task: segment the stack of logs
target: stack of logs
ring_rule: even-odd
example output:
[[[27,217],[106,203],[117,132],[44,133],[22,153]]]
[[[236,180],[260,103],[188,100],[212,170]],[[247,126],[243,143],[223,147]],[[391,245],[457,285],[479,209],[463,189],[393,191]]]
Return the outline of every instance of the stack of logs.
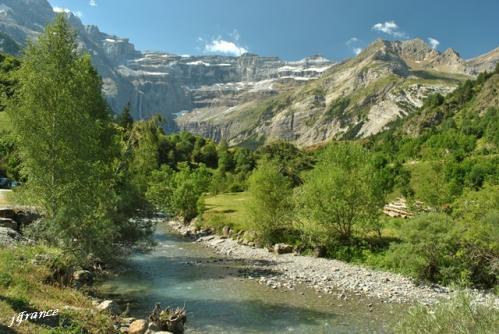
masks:
[[[384,206],[383,211],[383,213],[391,217],[396,217],[409,218],[414,216],[414,213],[410,212],[407,205],[405,198],[398,198],[398,199]]]

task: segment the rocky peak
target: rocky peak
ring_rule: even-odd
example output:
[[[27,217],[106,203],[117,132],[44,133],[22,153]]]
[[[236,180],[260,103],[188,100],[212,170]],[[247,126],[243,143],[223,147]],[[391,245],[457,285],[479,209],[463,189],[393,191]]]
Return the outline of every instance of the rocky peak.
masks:
[[[42,31],[45,25],[53,19],[54,15],[52,8],[47,0],[0,0],[0,30],[9,35],[17,43],[21,45],[25,45],[27,39],[32,39],[36,37],[39,31]]]
[[[499,47],[483,55],[470,59],[467,63],[467,73],[471,75],[477,75],[481,72],[485,71],[489,72],[493,71],[499,62]]]

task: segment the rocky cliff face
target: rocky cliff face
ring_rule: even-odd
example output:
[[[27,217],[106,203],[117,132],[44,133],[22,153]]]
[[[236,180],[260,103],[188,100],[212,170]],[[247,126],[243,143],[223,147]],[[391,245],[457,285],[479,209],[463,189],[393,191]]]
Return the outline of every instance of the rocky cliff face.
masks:
[[[337,64],[317,55],[294,62],[287,62],[275,57],[262,57],[252,54],[245,54],[239,57],[213,56],[179,56],[163,52],[139,52],[127,39],[103,33],[95,26],[86,26],[75,16],[68,12],[68,19],[79,34],[79,47],[91,54],[94,64],[103,78],[103,90],[113,110],[120,112],[124,105],[130,101],[135,118],[146,118],[159,113],[166,119],[168,130],[185,129],[217,140],[226,139],[232,144],[256,145],[263,142],[278,139],[292,141],[304,147],[334,138],[365,137],[380,131],[388,122],[408,114],[420,105],[424,97],[434,92],[446,93],[452,90],[460,80],[494,68],[499,59],[498,49],[469,61],[464,60],[451,48],[439,54],[420,39],[391,42],[378,40],[356,57]],[[24,45],[27,40],[36,38],[46,24],[56,16],[47,0],[0,0],[0,49],[4,43]]]
[[[240,144],[251,146],[275,140],[289,140],[303,147],[327,141],[331,139],[366,137],[382,131],[389,122],[407,115],[422,105],[423,99],[430,94],[439,93],[445,95],[454,89],[460,82],[481,71],[493,69],[499,58],[495,52],[469,61],[463,60],[455,50],[449,49],[442,53],[434,50],[420,39],[404,41],[376,41],[356,57],[330,67],[318,78],[300,86],[266,99],[257,99],[225,109],[199,109],[181,116],[176,120],[180,128],[219,140],[223,138],[233,145]]]
[[[176,129],[174,118],[178,115],[200,108],[205,108],[222,104],[229,107],[238,104],[251,96],[274,94],[278,93],[272,82],[277,81],[288,82],[290,86],[316,78],[333,63],[317,55],[298,62],[286,62],[274,57],[262,57],[251,54],[245,54],[240,57],[204,56],[183,57],[163,52],[138,52],[128,39],[102,33],[96,26],[84,26],[79,18],[70,13],[66,13],[72,25],[78,32],[80,48],[89,52],[92,56],[94,64],[103,78],[103,90],[113,110],[120,112],[124,105],[130,101],[135,118],[146,118],[159,112],[166,120],[170,130]],[[0,30],[21,45],[25,45],[26,40],[34,39],[55,16],[50,4],[45,0],[0,0]]]

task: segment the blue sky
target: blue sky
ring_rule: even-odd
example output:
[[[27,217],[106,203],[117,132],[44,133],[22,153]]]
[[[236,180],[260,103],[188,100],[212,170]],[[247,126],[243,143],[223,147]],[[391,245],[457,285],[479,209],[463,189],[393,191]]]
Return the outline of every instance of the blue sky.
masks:
[[[320,54],[329,58],[338,60],[350,57],[377,38],[392,39],[405,39],[419,37],[433,44],[437,49],[442,51],[449,47],[456,49],[464,58],[470,58],[499,47],[499,1],[495,0],[377,0],[174,0],[48,0],[52,5],[61,9],[68,9],[80,16],[84,24],[96,24],[104,32],[128,38],[140,50],[159,50],[173,53],[194,55],[215,53],[236,55],[246,51],[266,56],[278,56],[287,60],[297,60],[309,55]]]

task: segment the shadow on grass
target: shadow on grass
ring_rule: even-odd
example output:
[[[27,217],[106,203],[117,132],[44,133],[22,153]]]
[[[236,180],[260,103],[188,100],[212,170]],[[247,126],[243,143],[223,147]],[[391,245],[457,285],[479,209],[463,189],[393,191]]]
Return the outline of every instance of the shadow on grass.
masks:
[[[62,317],[58,314],[55,316],[51,316],[39,319],[26,319],[26,316],[24,316],[23,322],[27,321],[38,325],[47,327],[52,328],[61,327],[69,327],[72,325],[72,321],[66,317]],[[15,298],[7,297],[0,295],[0,300],[8,304],[12,309],[15,312],[16,318],[19,313],[24,312],[28,314],[36,312],[38,313],[42,311],[49,311],[47,310],[38,310],[32,307],[25,299],[19,298]],[[0,324],[0,333],[16,333],[15,329]]]

